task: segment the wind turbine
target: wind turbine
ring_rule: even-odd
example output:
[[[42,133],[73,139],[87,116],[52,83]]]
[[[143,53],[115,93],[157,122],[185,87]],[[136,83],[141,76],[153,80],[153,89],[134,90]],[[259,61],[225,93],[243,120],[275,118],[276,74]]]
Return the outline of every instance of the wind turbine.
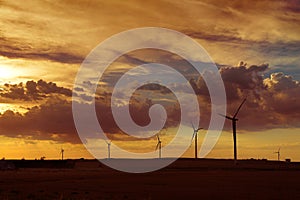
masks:
[[[244,103],[245,103],[246,99],[246,97],[242,102],[233,116],[234,117],[227,116],[229,115],[225,115],[219,114],[222,116],[232,121],[233,136],[234,144],[234,163],[236,166],[237,162],[237,152],[236,137],[236,122],[239,120],[236,118],[239,111]]]
[[[191,143],[195,136],[195,159],[199,158],[197,157],[198,149],[197,145],[198,141],[197,142],[198,138],[198,131],[204,128],[200,128],[200,127],[196,129],[195,128],[192,122],[193,132],[194,130],[193,135],[191,141]]]
[[[273,153],[276,153],[278,157],[278,161],[280,161],[280,148],[278,149],[279,150]]]
[[[61,156],[62,161],[64,158],[64,149],[62,147],[60,152]]]
[[[110,159],[110,151],[111,141],[109,141],[109,142],[105,140],[106,144],[107,142],[108,148],[108,159]]]
[[[159,149],[159,158],[161,158],[161,141],[159,136],[157,133],[157,142],[158,140],[156,147],[155,151],[156,150]]]

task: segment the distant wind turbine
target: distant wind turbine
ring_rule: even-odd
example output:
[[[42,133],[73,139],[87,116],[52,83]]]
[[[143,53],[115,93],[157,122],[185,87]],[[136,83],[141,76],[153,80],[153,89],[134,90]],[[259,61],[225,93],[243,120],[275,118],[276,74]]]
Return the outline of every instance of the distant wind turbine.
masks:
[[[246,99],[246,97],[242,102],[233,116],[234,117],[227,116],[229,115],[225,115],[219,114],[222,116],[232,121],[233,136],[234,144],[234,163],[236,166],[237,162],[237,152],[236,137],[236,122],[239,120],[236,118],[239,111],[244,103],[245,103]]]
[[[198,131],[204,128],[200,128],[200,127],[196,129],[195,128],[193,124],[194,123],[191,123],[193,128],[193,132],[194,131],[192,136],[191,143],[195,137],[195,159],[199,158],[198,157],[197,155],[198,151],[198,145],[197,147],[198,139]]]
[[[108,148],[108,159],[110,159],[110,152],[111,154],[110,149],[111,145],[111,141],[109,141],[109,142],[105,140],[106,144],[107,142]]]
[[[159,136],[157,133],[157,142],[158,140],[156,147],[155,151],[156,150],[159,149],[159,158],[161,158],[161,141]]]
[[[276,153],[278,157],[278,161],[280,161],[280,148],[278,149],[279,150],[273,153]]]
[[[61,156],[62,161],[64,158],[64,149],[62,147],[60,152]]]

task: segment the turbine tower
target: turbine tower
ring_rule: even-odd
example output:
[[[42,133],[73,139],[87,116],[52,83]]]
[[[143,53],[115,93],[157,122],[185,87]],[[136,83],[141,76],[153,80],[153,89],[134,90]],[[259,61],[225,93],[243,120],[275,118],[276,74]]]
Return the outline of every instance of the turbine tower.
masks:
[[[277,154],[278,160],[279,162],[280,160],[280,148],[277,150],[279,151],[273,152]]]
[[[64,158],[64,149],[62,147],[60,152],[61,156],[61,160],[65,159]]]
[[[107,142],[108,150],[108,157],[106,158],[110,159],[110,151],[111,141],[109,141],[109,142],[105,140],[106,144]]]
[[[195,159],[199,158],[198,157],[197,152],[198,154],[198,145],[197,147],[198,139],[198,131],[204,128],[200,128],[200,127],[196,129],[195,128],[192,122],[193,132],[194,130],[193,135],[191,141],[192,142],[195,136]]]
[[[237,118],[236,118],[239,111],[244,103],[245,103],[246,99],[246,97],[242,102],[233,116],[234,117],[227,116],[229,115],[225,115],[219,114],[222,116],[232,121],[233,136],[234,146],[234,163],[236,166],[237,162],[237,151],[236,136],[236,124],[238,120]]]
[[[159,136],[157,133],[157,142],[158,140],[156,147],[155,151],[156,150],[159,149],[159,158],[161,158],[161,141]]]

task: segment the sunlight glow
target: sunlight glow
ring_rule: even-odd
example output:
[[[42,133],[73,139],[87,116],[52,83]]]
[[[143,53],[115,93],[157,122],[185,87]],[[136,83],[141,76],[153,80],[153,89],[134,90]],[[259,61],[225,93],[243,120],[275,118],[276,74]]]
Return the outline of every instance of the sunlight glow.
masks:
[[[9,67],[5,65],[1,64],[0,67],[0,78],[3,79],[9,79],[15,77],[17,74],[17,72],[10,67]]]
[[[7,110],[17,111],[16,110],[16,109],[14,105],[5,103],[0,103],[0,114],[2,114]]]

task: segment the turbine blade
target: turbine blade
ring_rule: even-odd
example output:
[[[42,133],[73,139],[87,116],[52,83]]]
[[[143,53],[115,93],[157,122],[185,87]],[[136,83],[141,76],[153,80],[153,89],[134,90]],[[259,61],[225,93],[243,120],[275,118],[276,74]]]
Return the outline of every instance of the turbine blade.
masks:
[[[219,115],[231,120],[235,119],[226,115],[220,114],[219,112]]]
[[[160,138],[158,134],[156,135],[157,137],[158,142],[160,142]]]
[[[219,115],[226,118],[226,115],[218,113]]]
[[[233,117],[234,119],[236,117],[243,104],[245,103],[246,99],[247,98],[245,98],[240,105],[237,110]]]
[[[195,129],[193,123],[191,121],[191,124],[194,131]]]
[[[227,116],[224,117],[230,120],[234,120],[234,118]]]

